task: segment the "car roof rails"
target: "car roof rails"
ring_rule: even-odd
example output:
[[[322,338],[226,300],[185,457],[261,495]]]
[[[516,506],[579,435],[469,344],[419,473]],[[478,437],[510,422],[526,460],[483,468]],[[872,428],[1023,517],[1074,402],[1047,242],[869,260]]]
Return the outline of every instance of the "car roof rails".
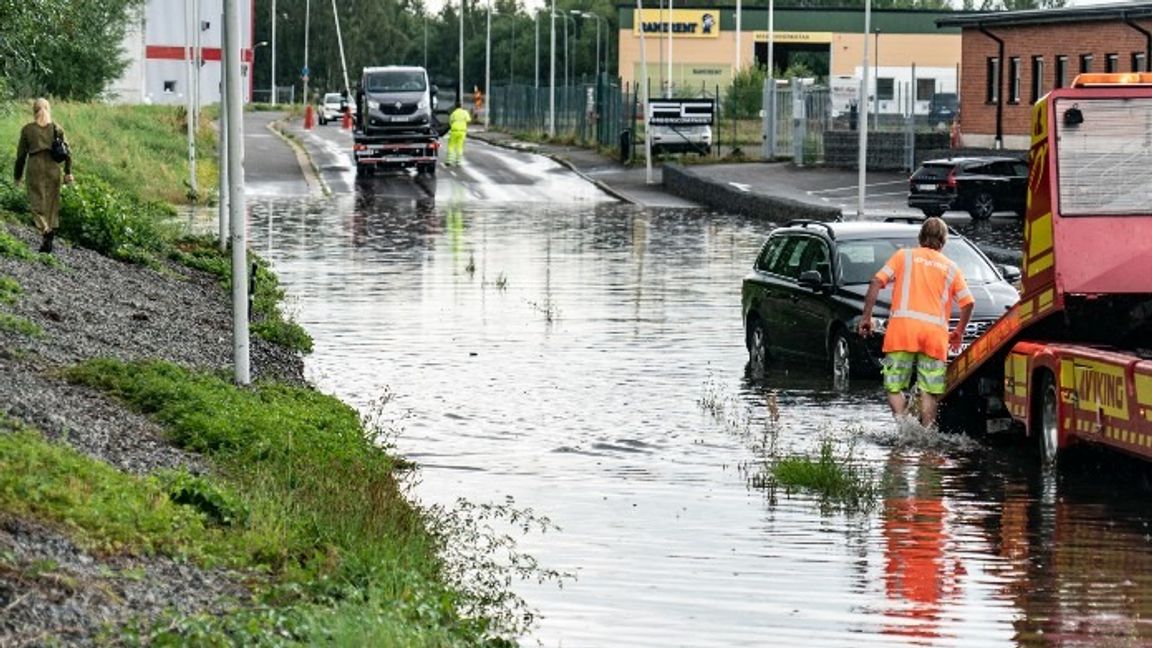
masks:
[[[808,227],[809,225],[823,227],[827,232],[829,238],[834,239],[836,238],[834,229],[828,222],[812,219],[793,219],[786,222],[785,227]]]
[[[901,215],[899,216],[891,216],[885,217],[884,222],[887,223],[897,223],[922,224],[927,217],[925,216]],[[954,235],[959,235],[958,231],[946,223],[948,233]]]

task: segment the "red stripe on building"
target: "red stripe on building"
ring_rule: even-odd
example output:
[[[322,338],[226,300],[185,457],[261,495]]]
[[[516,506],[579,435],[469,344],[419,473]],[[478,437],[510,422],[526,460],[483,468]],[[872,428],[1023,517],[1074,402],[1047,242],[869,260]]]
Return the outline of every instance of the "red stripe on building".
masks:
[[[164,60],[186,60],[188,56],[187,48],[180,46],[161,46],[149,45],[146,49],[146,58]],[[221,61],[221,48],[203,47],[201,51],[203,60],[217,62]],[[253,49],[242,49],[243,60],[248,63],[253,63]]]

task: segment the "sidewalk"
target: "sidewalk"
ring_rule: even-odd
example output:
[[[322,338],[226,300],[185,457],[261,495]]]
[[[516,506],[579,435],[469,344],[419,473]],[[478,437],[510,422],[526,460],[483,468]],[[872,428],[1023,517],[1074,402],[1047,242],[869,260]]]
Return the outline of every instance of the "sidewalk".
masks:
[[[542,143],[534,143],[517,140],[514,135],[498,131],[469,130],[469,136],[496,146],[523,151],[528,151],[547,156],[571,169],[608,193],[626,202],[646,207],[659,208],[689,208],[700,207],[697,203],[667,191],[662,184],[662,170],[657,164],[653,168],[653,184],[646,183],[646,167],[627,167],[616,160],[589,149],[576,146]]]

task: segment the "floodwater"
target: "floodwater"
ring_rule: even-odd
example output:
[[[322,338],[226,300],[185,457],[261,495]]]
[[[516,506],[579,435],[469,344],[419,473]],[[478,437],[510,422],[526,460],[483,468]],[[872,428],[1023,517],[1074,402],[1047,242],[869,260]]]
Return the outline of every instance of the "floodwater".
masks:
[[[740,281],[771,225],[742,217],[696,211],[645,211],[611,202],[571,183],[564,191],[479,194],[460,176],[442,173],[435,194],[394,188],[404,177],[356,186],[353,193],[325,199],[259,197],[251,202],[251,246],[272,261],[289,295],[289,311],[315,337],[315,352],[306,360],[310,377],[320,388],[386,420],[397,450],[422,465],[414,496],[428,503],[452,503],[457,497],[530,509],[561,528],[519,537],[519,548],[569,578],[514,585],[541,617],[525,643],[549,646],[1063,646],[1152,644],[1152,552],[1143,468],[1088,453],[1065,463],[1058,474],[1040,472],[1035,454],[1007,440],[916,449],[885,441],[899,436],[876,383],[838,392],[820,371],[797,369],[753,381],[746,376],[740,317]],[[765,455],[816,451],[825,438],[850,451],[885,494],[873,510],[844,511],[806,494],[759,487]]]

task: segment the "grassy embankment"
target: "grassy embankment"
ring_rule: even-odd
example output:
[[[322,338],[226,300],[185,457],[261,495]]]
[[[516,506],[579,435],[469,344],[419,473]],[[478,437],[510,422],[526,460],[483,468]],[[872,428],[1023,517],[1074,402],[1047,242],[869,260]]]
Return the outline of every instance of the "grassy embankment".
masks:
[[[160,555],[239,572],[253,597],[235,602],[225,616],[178,616],[106,629],[109,641],[259,645],[305,644],[407,646],[481,645],[522,630],[525,620],[494,561],[479,563],[492,572],[470,583],[466,567],[443,562],[454,533],[470,530],[465,521],[414,508],[403,496],[394,473],[403,463],[376,446],[379,433],[339,400],[305,389],[270,383],[241,388],[216,375],[192,372],[161,361],[127,364],[109,360],[94,360],[61,370],[66,379],[104,391],[162,424],[173,444],[205,455],[215,468],[208,477],[173,471],[138,478],[44,438],[43,434],[0,414],[0,515],[33,519],[63,533],[97,557]],[[184,196],[182,123],[176,112],[163,107],[58,106],[54,112],[75,147],[77,188],[65,190],[62,233],[69,240],[124,260],[155,265],[163,256],[223,274],[228,264],[209,241],[182,241],[166,221],[173,211],[165,202]],[[5,179],[0,187],[0,255],[26,263],[55,262],[8,233],[3,221],[29,221],[20,193]],[[281,294],[271,273],[263,272],[257,307],[270,322]],[[310,342],[306,334],[281,321],[270,323],[272,339],[301,350]],[[0,141],[13,142],[26,112],[0,106]],[[22,287],[0,276],[0,308],[21,298]],[[0,552],[0,572],[21,572],[13,557]],[[205,164],[203,186],[210,186],[214,171]],[[203,134],[202,152],[212,149],[210,134]],[[26,573],[21,581],[35,584],[40,573]],[[0,159],[10,170],[11,153],[5,150]]]

